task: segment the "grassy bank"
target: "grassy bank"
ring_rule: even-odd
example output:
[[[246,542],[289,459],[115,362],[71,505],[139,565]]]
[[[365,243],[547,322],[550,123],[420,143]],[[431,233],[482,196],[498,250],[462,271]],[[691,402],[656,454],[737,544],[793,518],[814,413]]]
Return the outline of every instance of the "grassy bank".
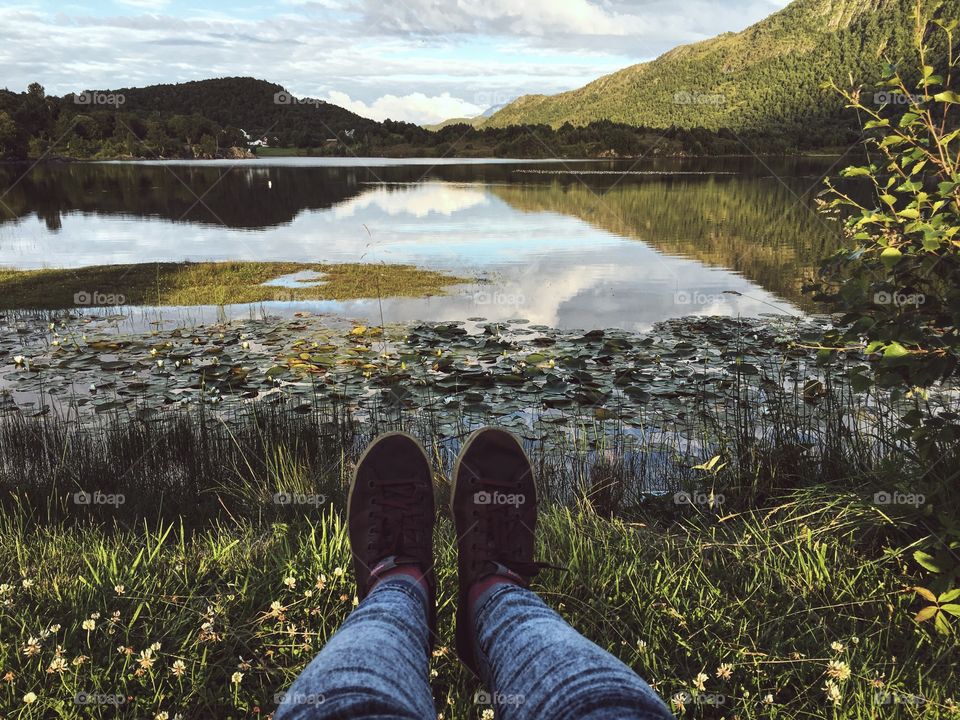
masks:
[[[444,294],[449,286],[470,280],[408,265],[336,264],[313,264],[285,262],[185,262],[92,266],[74,269],[0,270],[0,309],[66,309],[81,306],[111,304],[174,306],[242,304],[279,300],[339,300],[395,296],[414,297]],[[309,271],[322,274],[319,278],[286,286],[270,286],[263,283],[296,273]]]
[[[919,628],[910,616],[918,606],[903,553],[884,550],[891,520],[852,495],[812,490],[776,499],[770,506],[722,518],[693,516],[668,522],[655,513],[632,523],[602,519],[586,507],[546,510],[540,528],[540,554],[571,571],[545,575],[535,588],[579,630],[644,675],[685,717],[796,718],[948,717],[956,699],[956,646]],[[289,523],[228,522],[191,534],[174,521],[126,528],[39,526],[17,512],[0,519],[0,579],[3,583],[0,703],[3,717],[175,717],[268,717],[279,694],[322,646],[353,607],[355,591],[342,515],[337,509],[319,508]],[[445,718],[478,718],[484,707],[472,703],[477,684],[460,667],[451,649],[456,586],[454,532],[445,518],[437,532],[441,639],[431,665],[436,705]],[[75,705],[76,693],[121,705]]]

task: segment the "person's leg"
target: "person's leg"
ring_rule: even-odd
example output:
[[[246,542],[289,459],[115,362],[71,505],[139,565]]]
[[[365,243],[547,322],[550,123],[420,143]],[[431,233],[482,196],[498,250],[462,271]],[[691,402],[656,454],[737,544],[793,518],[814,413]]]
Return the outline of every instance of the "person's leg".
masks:
[[[622,662],[579,634],[533,592],[516,584],[496,583],[481,593],[473,606],[478,667],[497,710],[497,717],[503,720],[570,718],[597,720],[660,719],[673,717],[663,702],[647,683]]]
[[[589,718],[593,720],[629,720],[673,718],[663,702],[630,668],[577,633],[528,589],[530,581],[544,565],[534,561],[537,503],[532,468],[516,436],[493,427],[474,432],[465,444],[455,467],[451,503],[458,539],[458,569],[460,586],[456,633],[458,656],[479,677],[486,682],[502,720]]]
[[[436,716],[428,674],[430,639],[428,620],[428,595],[421,583],[408,575],[390,575],[383,579],[358,606],[286,692],[275,716],[275,720],[318,720],[330,718],[394,718],[435,720]]]
[[[389,433],[379,436],[359,459],[351,485],[348,504],[348,529],[360,604],[285,694],[275,716],[277,720],[345,718],[436,718],[428,675],[429,657],[435,635],[435,575],[433,571],[433,532],[435,513],[431,467],[424,451],[415,439],[403,433]]]

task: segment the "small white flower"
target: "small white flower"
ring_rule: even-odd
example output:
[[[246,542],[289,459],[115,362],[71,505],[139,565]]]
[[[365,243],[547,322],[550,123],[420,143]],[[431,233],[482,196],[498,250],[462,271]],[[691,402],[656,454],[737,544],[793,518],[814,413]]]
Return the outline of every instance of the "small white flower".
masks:
[[[29,705],[33,703],[37,700],[37,695],[32,691],[25,694],[22,699],[25,704]]]
[[[94,630],[96,626],[95,620],[91,619],[87,619],[82,622],[82,629],[89,632]]]
[[[159,358],[156,362],[158,368],[162,368],[164,365],[164,360],[160,359]]]
[[[827,680],[825,684],[822,688],[825,694],[827,700],[835,705],[839,704],[841,699],[841,692],[839,687],[831,680]]]
[[[25,360],[24,356],[22,355],[16,355],[13,359],[16,366],[20,366],[24,364]]]
[[[288,576],[283,579],[283,584],[287,587],[291,589],[295,588],[296,584],[296,578],[292,577],[293,576]]]
[[[701,691],[705,691],[705,682],[710,678],[706,674],[701,672],[694,678],[693,682],[693,686],[697,689]]]
[[[237,671],[232,674],[231,679],[232,684],[240,684],[244,676],[242,672]]]

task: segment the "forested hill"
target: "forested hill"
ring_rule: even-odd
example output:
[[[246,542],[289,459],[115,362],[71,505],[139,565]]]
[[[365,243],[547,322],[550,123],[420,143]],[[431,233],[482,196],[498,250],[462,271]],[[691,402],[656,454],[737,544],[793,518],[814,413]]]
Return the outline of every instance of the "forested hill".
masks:
[[[198,115],[224,126],[236,126],[258,135],[266,133],[281,133],[288,144],[298,145],[302,135],[309,136],[317,144],[346,130],[366,130],[378,126],[377,122],[360,116],[341,107],[323,101],[293,96],[280,85],[248,77],[231,77],[173,84],[163,84],[140,88],[124,88],[102,92],[122,94],[124,98],[122,110],[142,115],[155,113],[163,117],[178,115]]]
[[[837,128],[850,122],[844,117],[842,101],[819,86],[829,79],[869,82],[877,78],[886,57],[894,61],[908,56],[913,32],[915,0],[796,0],[787,7],[739,33],[729,33],[696,44],[675,48],[652,62],[635,65],[603,77],[579,89],[552,96],[530,95],[521,97],[489,118],[483,127],[501,127],[514,124],[584,125],[603,119],[635,126],[751,130],[789,135],[820,135],[826,145],[842,136]],[[933,18],[960,18],[960,0],[924,0],[925,12]]]

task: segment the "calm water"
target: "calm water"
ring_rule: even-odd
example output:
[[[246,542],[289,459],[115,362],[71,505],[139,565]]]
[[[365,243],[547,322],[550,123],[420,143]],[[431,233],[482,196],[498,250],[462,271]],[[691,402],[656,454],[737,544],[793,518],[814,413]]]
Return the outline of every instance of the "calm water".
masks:
[[[545,162],[284,158],[233,162],[77,163],[24,167],[0,166],[0,266],[22,269],[156,261],[203,260],[275,260],[313,262],[409,263],[477,278],[477,284],[455,287],[450,298],[388,299],[381,305],[385,321],[526,318],[532,322],[563,328],[617,327],[642,331],[658,320],[689,315],[756,315],[770,312],[799,313],[813,309],[799,290],[820,257],[838,247],[837,230],[813,211],[813,199],[834,159],[759,160],[755,159]],[[265,306],[228,308],[228,314],[326,312],[379,320],[381,306],[376,301],[269,303]],[[204,315],[213,309],[167,310],[165,315]]]

